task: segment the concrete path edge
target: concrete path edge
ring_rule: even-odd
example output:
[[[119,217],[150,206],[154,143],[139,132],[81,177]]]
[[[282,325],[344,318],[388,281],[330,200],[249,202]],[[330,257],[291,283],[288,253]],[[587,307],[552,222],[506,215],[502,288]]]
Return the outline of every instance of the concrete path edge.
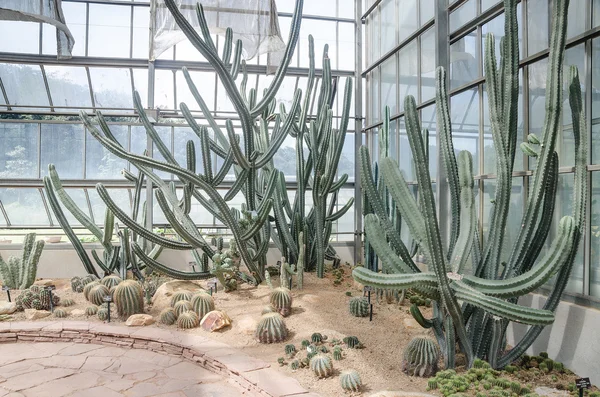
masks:
[[[245,390],[258,395],[273,397],[295,396],[300,397],[318,397],[318,394],[310,392],[301,386],[297,380],[270,368],[270,364],[242,353],[226,344],[198,335],[193,335],[175,330],[150,327],[129,327],[104,323],[96,323],[81,321],[48,321],[44,322],[0,322],[0,343],[35,342],[61,342],[90,343],[136,349],[144,349],[160,353],[179,356],[217,374],[228,377]]]

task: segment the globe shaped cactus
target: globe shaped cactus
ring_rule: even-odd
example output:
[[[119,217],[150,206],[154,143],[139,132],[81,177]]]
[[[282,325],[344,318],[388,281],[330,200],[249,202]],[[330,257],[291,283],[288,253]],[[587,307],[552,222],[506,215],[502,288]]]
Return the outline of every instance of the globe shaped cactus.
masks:
[[[417,376],[429,376],[434,375],[437,371],[437,365],[439,357],[439,351],[436,342],[431,339],[423,337],[416,337],[411,340],[405,349],[403,355],[402,370],[410,375]]]
[[[310,369],[320,378],[325,378],[331,376],[333,372],[333,367],[331,359],[327,356],[323,354],[316,354],[310,361]]]
[[[257,325],[255,336],[260,343],[275,343],[283,341],[287,338],[288,332],[282,316],[278,313],[267,313],[261,317]]]
[[[206,293],[202,292],[196,294],[192,296],[190,302],[194,311],[198,314],[199,318],[203,318],[207,313],[215,309],[214,300],[212,296]]]
[[[159,322],[166,325],[170,325],[174,324],[177,320],[177,316],[178,317],[174,309],[169,307],[162,310],[159,316]]]
[[[98,306],[104,303],[104,298],[110,294],[109,289],[108,287],[102,284],[98,284],[92,288],[91,289],[88,293],[88,300],[93,304]]]
[[[109,312],[107,308],[103,307],[102,307],[97,310],[97,315],[100,320],[103,321],[107,320]]]
[[[67,317],[68,313],[64,309],[56,308],[53,313],[54,317],[59,318],[63,318]]]
[[[349,310],[352,315],[356,317],[364,317],[369,316],[369,303],[367,298],[361,297],[355,297],[349,300]]]
[[[362,382],[359,374],[355,369],[350,369],[342,372],[339,377],[341,386],[343,390],[348,391],[357,392],[361,388]]]
[[[185,300],[180,300],[175,303],[175,304],[173,308],[174,311],[177,317],[178,317],[184,312],[188,311],[193,310],[192,304],[189,301]]]
[[[113,297],[117,311],[121,317],[125,319],[134,314],[143,313],[144,306],[143,295],[143,291],[140,285],[136,281],[130,280],[126,280],[115,286],[114,297]]]
[[[89,291],[90,293],[91,289],[100,284],[98,281],[94,281],[87,283],[84,287],[83,292],[85,300],[89,300],[88,295],[89,297]]]
[[[170,304],[172,308],[173,307],[174,307],[177,302],[182,300],[189,301],[190,301],[193,295],[191,292],[187,291],[177,291],[179,292],[175,292],[171,298]]]
[[[85,309],[85,314],[88,316],[92,316],[97,314],[98,312],[98,306],[90,306]]]
[[[270,302],[273,307],[284,317],[288,316],[291,312],[292,304],[292,298],[290,290],[286,288],[282,287],[272,289],[270,296]]]
[[[77,303],[72,299],[67,298],[69,299],[64,299],[61,304],[62,306],[67,307],[73,306]]]
[[[104,285],[110,289],[110,288],[115,286],[122,282],[123,280],[119,277],[115,275],[109,275],[100,280],[100,283]]]
[[[198,315],[194,311],[191,310],[184,312],[179,315],[177,320],[177,324],[179,328],[186,329],[194,328],[198,326],[200,322]]]

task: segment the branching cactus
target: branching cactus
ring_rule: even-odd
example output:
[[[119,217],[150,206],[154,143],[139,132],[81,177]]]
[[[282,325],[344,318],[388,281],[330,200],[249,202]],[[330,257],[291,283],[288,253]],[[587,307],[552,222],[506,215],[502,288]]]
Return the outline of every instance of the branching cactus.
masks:
[[[40,256],[41,256],[45,243],[43,240],[35,241],[36,233],[30,233],[25,236],[23,244],[23,249],[20,257],[11,256],[6,263],[0,255],[0,279],[4,285],[12,289],[27,289],[34,283]]]
[[[586,174],[587,142],[583,135],[586,130],[578,71],[572,66],[568,74],[569,99],[572,116],[575,158],[572,213],[560,220],[557,234],[545,255],[540,255],[551,228],[559,167],[556,146],[563,107],[563,62],[569,0],[558,2],[554,6],[548,64],[545,124],[542,137],[529,136],[523,152],[536,155],[537,163],[529,184],[529,191],[519,232],[508,257],[503,256],[512,186],[512,174],[519,133],[517,126],[519,84],[517,0],[505,0],[505,37],[501,44],[502,59],[497,66],[493,35],[486,37],[485,66],[490,113],[490,122],[496,159],[497,179],[488,232],[482,246],[475,209],[471,153],[462,150],[456,158],[452,142],[446,75],[441,67],[436,72],[436,101],[438,142],[448,183],[451,209],[451,224],[447,248],[442,242],[425,148],[414,98],[408,96],[404,104],[407,133],[413,156],[419,190],[417,200],[410,190],[395,161],[388,157],[379,161],[382,179],[396,207],[427,260],[428,270],[421,273],[402,247],[400,235],[379,201],[373,199],[377,190],[371,172],[367,149],[361,147],[362,186],[371,201],[373,212],[365,216],[366,237],[384,265],[385,275],[360,267],[353,271],[354,280],[371,287],[394,290],[411,288],[433,301],[433,318],[427,319],[415,305],[410,310],[420,324],[433,330],[443,354],[446,368],[453,368],[456,342],[466,357],[468,366],[472,366],[475,358],[485,359],[495,368],[501,368],[517,359],[534,341],[544,327],[554,321],[554,311],[567,284],[584,228],[587,189]],[[549,282],[556,275],[553,287],[543,309],[535,309],[517,305],[518,298]],[[510,351],[506,352],[506,329],[511,321],[531,325],[526,334]]]

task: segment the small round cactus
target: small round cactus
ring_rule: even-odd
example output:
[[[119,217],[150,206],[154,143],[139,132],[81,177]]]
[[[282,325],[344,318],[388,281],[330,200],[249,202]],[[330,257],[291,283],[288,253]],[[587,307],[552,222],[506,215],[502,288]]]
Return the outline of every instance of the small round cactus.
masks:
[[[322,354],[318,354],[311,358],[310,363],[310,367],[317,377],[321,378],[325,378],[331,376],[333,372],[333,368],[331,359],[327,356]]]
[[[100,280],[100,283],[104,285],[109,289],[117,285],[123,281],[121,278],[115,275],[109,275]]]
[[[264,307],[261,313],[261,315],[267,314],[268,313],[277,312],[277,310],[271,305],[269,305]]]
[[[416,337],[411,340],[405,349],[403,355],[402,370],[410,375],[417,376],[429,376],[434,375],[437,371],[437,364],[439,356],[439,351],[437,347],[436,342],[428,338]]]
[[[512,373],[516,372],[517,368],[517,367],[512,365],[508,365],[503,369],[508,373]]]
[[[323,341],[323,337],[322,334],[318,333],[313,333],[311,336],[311,341],[314,343],[321,343]]]
[[[342,349],[338,346],[336,346],[333,350],[333,359],[337,361],[342,359],[343,357],[342,353]]]
[[[98,306],[90,306],[85,309],[85,314],[88,316],[92,316],[97,314],[98,312]]]
[[[340,384],[343,390],[356,392],[361,388],[362,382],[359,373],[353,369],[342,371],[339,378],[340,380]]]
[[[101,284],[97,281],[93,281],[88,283],[84,286],[83,292],[85,300],[89,300],[88,295],[89,297],[89,292],[90,292],[92,288]]]
[[[71,279],[71,288],[73,292],[75,292],[79,293],[83,292],[84,285],[81,278],[76,276]]]
[[[89,274],[82,278],[82,282],[84,286],[94,281],[95,281],[99,280],[97,276],[93,274]]]
[[[177,317],[178,317],[184,312],[188,311],[193,310],[192,304],[189,301],[185,300],[180,300],[175,303],[175,304],[173,308]]]
[[[170,305],[171,303],[171,307],[175,307],[175,304],[179,301],[184,300],[186,301],[190,301],[192,297],[192,293],[188,291],[177,291],[179,292],[175,292],[171,298]]]
[[[554,370],[558,372],[562,372],[564,370],[564,366],[563,363],[555,361],[554,364]]]
[[[361,297],[355,297],[350,299],[349,304],[349,310],[352,315],[356,317],[365,317],[369,315],[369,303],[367,298]]]
[[[45,290],[40,291],[39,296],[39,298],[42,304],[42,306],[45,310],[49,310],[51,305],[50,302],[51,298],[53,302],[54,305],[54,298],[53,300],[52,297],[57,295],[51,295],[51,291],[43,289]]]
[[[103,321],[107,320],[109,312],[107,308],[103,307],[101,307],[101,308],[97,310],[97,315],[100,320]]]
[[[120,316],[125,319],[134,314],[143,313],[144,306],[143,295],[143,291],[140,285],[136,281],[130,280],[125,280],[116,286],[113,299],[114,299],[115,305]]]
[[[270,295],[270,302],[273,307],[284,317],[288,316],[291,312],[292,304],[292,298],[290,290],[286,288],[282,287],[278,287],[273,289]]]
[[[520,394],[522,389],[521,384],[517,382],[510,382],[510,389],[511,389],[513,393]]]
[[[68,307],[75,305],[77,303],[72,299],[64,299],[61,304],[61,306]]]
[[[37,294],[41,291],[41,287],[38,285],[31,285],[29,289],[32,293]]]
[[[207,313],[215,309],[214,300],[212,296],[206,293],[202,292],[193,295],[190,301],[193,310],[198,314],[199,318],[203,318]]]
[[[290,356],[294,355],[296,353],[296,349],[294,344],[287,344],[285,347],[285,353]]]
[[[179,328],[186,329],[194,328],[198,326],[200,322],[198,315],[194,311],[191,310],[184,312],[179,315],[177,320],[177,324]]]
[[[288,332],[282,317],[279,313],[267,313],[261,317],[257,325],[255,336],[260,343],[275,343],[283,341],[287,338]]]
[[[428,390],[434,390],[438,388],[438,380],[434,378],[430,378],[428,381],[427,391]]]
[[[349,348],[358,348],[362,346],[357,337],[355,336],[349,336],[344,338],[343,337],[343,341],[348,347]]]
[[[105,297],[109,295],[109,288],[102,284],[98,284],[89,290],[87,295],[89,302],[97,306],[103,304]]]
[[[40,302],[39,298],[36,298],[32,300],[31,307],[34,309],[39,310],[43,310],[43,306],[41,300]]]
[[[302,340],[301,344],[303,349],[305,349],[310,345],[310,341],[308,340]]]
[[[292,370],[297,370],[299,368],[300,364],[298,360],[293,360],[289,365]]]
[[[54,317],[60,318],[64,318],[67,317],[68,313],[63,309],[58,308],[56,309],[55,309],[53,313]]]
[[[178,317],[174,309],[169,307],[162,310],[159,317],[159,321],[163,324],[167,325],[171,325],[175,323],[177,321],[177,317]]]

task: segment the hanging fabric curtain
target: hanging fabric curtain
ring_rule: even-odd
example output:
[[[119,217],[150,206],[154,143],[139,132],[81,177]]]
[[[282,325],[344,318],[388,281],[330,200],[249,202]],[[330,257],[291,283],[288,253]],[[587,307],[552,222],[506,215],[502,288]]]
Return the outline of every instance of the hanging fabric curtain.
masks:
[[[227,28],[232,27],[234,44],[238,38],[243,42],[244,59],[249,60],[260,54],[268,54],[268,62],[269,70],[273,70],[280,64],[286,46],[281,37],[278,21],[275,0],[200,0],[204,9],[207,22],[211,33],[224,36]],[[185,34],[180,30],[165,4],[163,0],[154,0],[152,6],[151,15],[154,15],[154,31],[153,38],[150,48],[150,60],[154,60],[167,50],[176,44],[186,39]],[[195,29],[200,33],[196,9],[197,0],[176,0],[177,4],[182,13]]]
[[[0,20],[38,22],[50,24],[56,27],[57,43],[57,55],[59,59],[70,59],[75,41],[66,23],[62,9],[61,0],[2,0],[0,3]]]

